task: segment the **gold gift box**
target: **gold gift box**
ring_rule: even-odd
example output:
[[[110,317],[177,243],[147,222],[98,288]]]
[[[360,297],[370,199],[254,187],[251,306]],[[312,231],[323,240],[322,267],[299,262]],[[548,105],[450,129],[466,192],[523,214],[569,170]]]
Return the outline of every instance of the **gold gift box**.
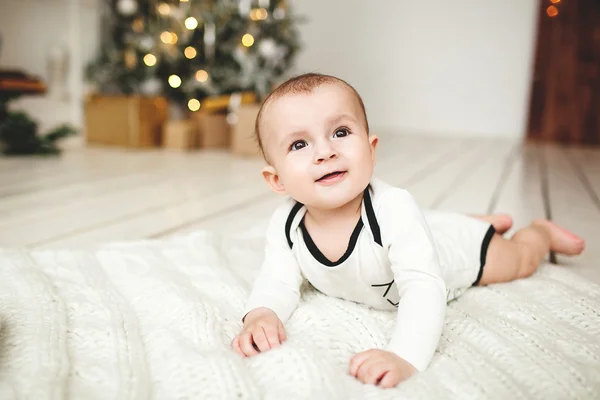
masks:
[[[141,148],[161,146],[162,130],[168,118],[168,108],[166,99],[162,97],[146,97],[134,95],[130,96],[113,96],[95,95],[88,98],[85,104],[85,127],[87,143],[115,146]]]

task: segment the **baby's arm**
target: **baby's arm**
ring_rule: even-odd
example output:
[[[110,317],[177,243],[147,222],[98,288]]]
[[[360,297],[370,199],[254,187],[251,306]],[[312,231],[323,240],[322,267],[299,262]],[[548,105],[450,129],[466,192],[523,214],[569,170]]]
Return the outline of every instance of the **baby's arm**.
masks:
[[[286,337],[283,325],[294,311],[299,301],[301,284],[303,279],[299,266],[288,244],[285,232],[285,222],[290,209],[286,207],[281,207],[273,214],[267,233],[265,252],[265,258],[258,276],[255,280],[243,314],[244,327],[241,333],[233,340],[232,345],[236,351],[247,356],[257,354],[254,345],[262,352],[279,345]]]
[[[387,349],[393,352],[413,365],[417,370],[422,371],[429,365],[439,341],[443,327],[446,308],[446,287],[442,278],[436,249],[424,216],[411,195],[404,191],[401,196],[395,230],[396,234],[389,248],[389,257],[400,299],[398,306],[396,328]]]
[[[246,313],[256,308],[265,307],[274,311],[282,322],[286,322],[297,306],[300,295],[300,288],[303,278],[297,261],[287,241],[285,224],[290,208],[281,206],[277,209],[271,219],[266,235],[265,258],[258,276],[255,280],[245,309]]]
[[[373,349],[357,354],[350,363],[350,373],[365,383],[378,384],[382,387],[393,387],[416,372],[424,370],[428,365],[437,347],[443,327],[446,305],[446,288],[441,276],[436,249],[422,213],[410,194],[403,190],[398,189],[386,194],[379,214],[383,245],[389,248],[389,256],[394,277],[400,298],[398,305],[396,326],[391,340],[385,350]]]

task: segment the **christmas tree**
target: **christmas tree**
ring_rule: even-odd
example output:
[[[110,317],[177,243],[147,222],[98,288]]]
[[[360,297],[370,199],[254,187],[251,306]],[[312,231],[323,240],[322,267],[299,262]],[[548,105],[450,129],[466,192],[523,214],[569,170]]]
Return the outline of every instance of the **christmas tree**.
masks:
[[[266,95],[290,67],[299,48],[298,34],[296,28],[299,19],[293,16],[289,4],[283,0],[107,0],[105,3],[101,49],[98,58],[88,66],[86,75],[100,93],[155,95],[163,95],[174,103],[195,111],[200,108],[202,100],[208,96],[230,94],[243,91],[252,91],[260,98]]]

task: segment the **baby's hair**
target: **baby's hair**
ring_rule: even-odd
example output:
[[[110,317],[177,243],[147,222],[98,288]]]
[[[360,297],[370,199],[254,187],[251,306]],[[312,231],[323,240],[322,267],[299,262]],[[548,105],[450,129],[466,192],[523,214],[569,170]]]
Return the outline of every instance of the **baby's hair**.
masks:
[[[364,104],[362,98],[354,88],[344,80],[333,76],[316,73],[306,73],[290,78],[279,86],[266,97],[259,110],[255,123],[255,136],[262,154],[266,161],[266,156],[261,138],[260,129],[260,123],[265,106],[278,99],[287,95],[306,94],[310,93],[316,88],[325,84],[340,84],[348,89],[352,91],[360,106],[362,111],[367,135],[369,132],[369,127]]]

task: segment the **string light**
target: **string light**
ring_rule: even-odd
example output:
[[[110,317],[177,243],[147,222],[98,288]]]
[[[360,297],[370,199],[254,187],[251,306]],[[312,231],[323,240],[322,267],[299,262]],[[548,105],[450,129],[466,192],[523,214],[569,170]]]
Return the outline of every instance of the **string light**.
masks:
[[[169,85],[174,88],[177,88],[181,86],[182,81],[180,77],[176,75],[171,75],[168,79]]]
[[[195,112],[199,110],[201,106],[201,104],[199,100],[195,99],[190,99],[188,102],[188,108],[193,112]]]
[[[556,7],[553,5],[552,5],[548,7],[546,11],[548,16],[551,17],[556,17],[559,13],[557,7]]]
[[[197,71],[195,76],[197,81],[202,82],[206,82],[208,79],[208,72],[202,69]]]
[[[251,47],[254,43],[254,38],[251,34],[247,33],[243,35],[242,40],[242,44],[246,47]]]
[[[185,56],[189,59],[192,59],[196,57],[197,53],[196,49],[194,47],[188,46],[184,51]]]
[[[250,18],[254,21],[261,20],[265,20],[268,16],[268,11],[264,8],[256,8],[251,10],[250,14]]]
[[[185,20],[185,25],[188,30],[193,30],[197,28],[198,26],[198,21],[194,17],[190,17]]]
[[[177,35],[174,33],[168,32],[166,31],[161,34],[161,41],[166,44],[173,44],[177,43],[178,39]]]
[[[172,38],[172,34],[169,32],[162,32],[160,36],[162,42],[166,44],[172,43],[171,42]]]
[[[180,2],[189,2],[189,0],[180,0]]]
[[[155,55],[148,53],[150,54],[146,54],[143,59],[144,63],[148,66],[153,66],[156,64],[157,60],[156,56],[153,56]]]
[[[158,12],[162,15],[166,15],[170,14],[170,10],[171,12],[170,6],[166,3],[161,3],[158,7]]]
[[[556,4],[560,3],[561,0],[550,0],[552,4]]]

